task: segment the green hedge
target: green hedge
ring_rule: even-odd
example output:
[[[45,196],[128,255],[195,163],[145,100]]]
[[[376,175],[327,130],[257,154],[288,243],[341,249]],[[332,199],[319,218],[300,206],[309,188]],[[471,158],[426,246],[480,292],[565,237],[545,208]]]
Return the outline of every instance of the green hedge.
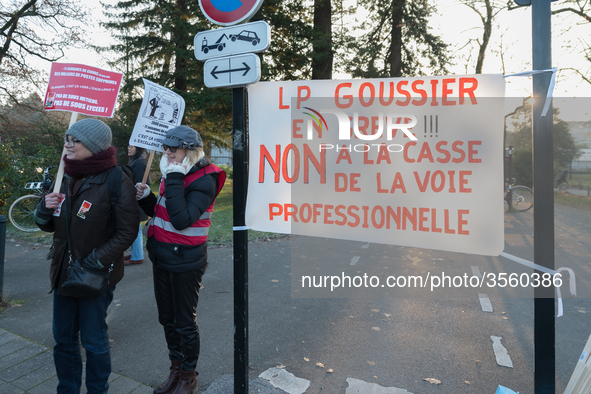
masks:
[[[22,149],[23,144],[19,141],[15,142],[9,142],[0,144],[0,214],[7,216],[9,208],[13,201],[19,197],[30,193],[31,191],[24,188],[25,184],[29,182],[38,182],[42,181],[42,174],[37,171],[37,168],[45,169],[50,166],[56,166],[56,170],[52,170],[52,174],[56,173],[59,162],[61,151],[56,152],[56,148],[37,143],[32,153],[26,152]]]

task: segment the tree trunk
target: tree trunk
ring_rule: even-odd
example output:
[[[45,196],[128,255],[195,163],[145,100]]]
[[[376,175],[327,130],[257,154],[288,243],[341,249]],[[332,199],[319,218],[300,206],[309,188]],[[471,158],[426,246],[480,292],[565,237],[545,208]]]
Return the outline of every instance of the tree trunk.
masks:
[[[332,79],[333,54],[332,47],[332,27],[331,0],[314,0],[314,27],[313,36],[312,73],[312,79]]]
[[[187,37],[183,24],[185,23],[187,11],[187,8],[184,0],[177,0],[177,10],[178,14],[177,17],[179,21],[176,31],[173,34],[173,42],[180,51],[184,51],[188,49],[188,46],[186,45]],[[187,79],[185,74],[187,66],[187,59],[176,52],[175,57],[174,84],[175,89],[186,92],[187,90]]]
[[[388,64],[390,71],[389,75],[392,77],[398,77],[402,76],[402,35],[403,13],[405,4],[405,0],[392,0],[392,14],[391,39],[389,51]]]
[[[477,74],[482,74],[483,64],[487,47],[489,43],[492,30],[493,9],[492,8],[491,0],[485,0],[486,10],[486,19],[482,22],[484,22],[484,30],[482,39],[482,43],[480,44],[479,51],[475,73]]]

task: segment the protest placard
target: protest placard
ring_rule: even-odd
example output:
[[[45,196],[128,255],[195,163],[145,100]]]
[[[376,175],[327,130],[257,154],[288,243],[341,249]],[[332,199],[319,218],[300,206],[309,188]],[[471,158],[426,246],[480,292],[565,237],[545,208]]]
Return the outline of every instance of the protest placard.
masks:
[[[44,110],[53,110],[70,111],[93,116],[112,117],[121,83],[122,74],[84,65],[71,63],[54,63],[51,66],[50,76],[44,103]]]
[[[80,64],[70,63],[55,63],[51,64],[50,76],[44,102],[44,109],[50,111],[71,111],[69,128],[76,122],[78,113],[94,116],[105,117],[112,117],[116,104],[122,78],[122,74]],[[55,182],[53,192],[58,192],[62,181],[64,169],[64,163],[61,159]],[[65,156],[66,150],[65,146],[62,151],[61,157]]]
[[[503,162],[504,80],[501,75],[474,75],[337,81],[262,82],[249,87],[250,166],[246,215],[246,225],[253,230],[372,242],[497,256],[504,248],[503,211]]]
[[[152,151],[162,151],[162,142],[168,130],[181,124],[185,108],[185,103],[183,98],[169,89],[165,88],[146,79],[143,79],[145,91],[141,106],[128,144],[148,149]]]

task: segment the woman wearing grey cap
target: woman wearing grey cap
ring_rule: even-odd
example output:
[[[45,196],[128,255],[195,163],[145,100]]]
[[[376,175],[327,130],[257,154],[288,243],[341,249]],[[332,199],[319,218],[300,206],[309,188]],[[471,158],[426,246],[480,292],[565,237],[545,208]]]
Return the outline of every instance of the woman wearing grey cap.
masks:
[[[207,236],[215,199],[223,187],[225,180],[225,172],[205,159],[200,135],[188,126],[177,126],[167,132],[163,145],[164,153],[160,163],[162,177],[158,199],[146,185],[136,184],[140,207],[152,218],[149,223],[147,247],[153,266],[154,292],[157,304],[159,321],[163,326],[171,363],[169,377],[154,390],[155,394],[173,393],[178,394],[194,393],[197,389],[196,366],[199,357],[200,341],[196,312],[202,277],[207,266]]]
[[[50,277],[54,300],[53,308],[54,360],[58,379],[57,394],[77,394],[81,390],[83,365],[80,350],[80,341],[86,351],[86,385],[88,394],[106,394],[109,388],[108,379],[111,372],[110,343],[107,330],[106,311],[113,298],[114,287],[123,277],[123,254],[136,238],[139,224],[139,211],[135,197],[135,189],[130,178],[122,174],[120,185],[120,193],[116,205],[111,205],[109,182],[111,171],[116,165],[115,150],[111,145],[112,136],[110,128],[100,120],[85,119],[75,123],[65,135],[64,178],[59,193],[49,193],[39,204],[35,213],[36,224],[44,231],[53,232],[53,257],[50,268]],[[89,298],[77,297],[62,288],[70,262],[80,260],[82,267],[92,267],[109,271],[109,287],[105,295],[99,298]]]

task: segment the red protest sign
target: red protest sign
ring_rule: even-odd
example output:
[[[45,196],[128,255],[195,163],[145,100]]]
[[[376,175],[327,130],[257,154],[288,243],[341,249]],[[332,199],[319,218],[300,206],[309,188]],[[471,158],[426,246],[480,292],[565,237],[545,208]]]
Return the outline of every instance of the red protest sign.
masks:
[[[66,63],[52,63],[50,77],[44,103],[44,110],[56,110],[77,112],[93,116],[112,117],[122,79],[122,74],[80,64]]]

